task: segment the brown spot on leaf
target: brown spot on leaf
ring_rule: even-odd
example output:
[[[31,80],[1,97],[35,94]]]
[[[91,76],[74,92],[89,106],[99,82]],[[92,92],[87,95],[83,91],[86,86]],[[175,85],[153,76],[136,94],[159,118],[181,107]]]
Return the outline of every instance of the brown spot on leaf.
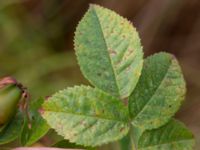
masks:
[[[79,32],[80,35],[82,35],[82,32]]]
[[[124,98],[123,101],[124,105],[127,106],[128,106],[128,98]]]
[[[109,51],[110,54],[112,55],[116,55],[118,53],[116,51],[110,48]]]
[[[125,129],[123,126],[120,130],[120,132],[123,132]]]
[[[79,123],[85,127],[88,125],[83,121],[82,121]]]
[[[130,49],[128,50],[129,54],[131,54],[135,51],[132,49]]]
[[[100,76],[103,74],[99,72],[98,71],[97,75]]]
[[[126,37],[126,35],[122,35],[123,39],[127,38]]]

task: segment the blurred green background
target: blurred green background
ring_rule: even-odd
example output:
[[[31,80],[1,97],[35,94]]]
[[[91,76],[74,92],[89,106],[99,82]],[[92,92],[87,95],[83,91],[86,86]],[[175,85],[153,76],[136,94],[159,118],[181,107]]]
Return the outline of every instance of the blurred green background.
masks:
[[[0,0],[0,77],[10,75],[15,77],[29,89],[33,99],[43,96],[48,96],[61,89],[78,84],[88,84],[79,70],[73,48],[73,38],[75,29],[79,21],[88,8],[89,3],[95,3],[111,9],[130,20],[136,27],[140,35],[146,56],[159,51],[166,51],[174,54],[178,59],[183,70],[187,84],[188,90],[186,100],[181,109],[177,114],[176,117],[183,121],[193,132],[197,140],[197,149],[200,149],[200,66],[200,0],[194,0],[125,0],[121,1],[115,0]],[[41,143],[45,144],[44,138]]]

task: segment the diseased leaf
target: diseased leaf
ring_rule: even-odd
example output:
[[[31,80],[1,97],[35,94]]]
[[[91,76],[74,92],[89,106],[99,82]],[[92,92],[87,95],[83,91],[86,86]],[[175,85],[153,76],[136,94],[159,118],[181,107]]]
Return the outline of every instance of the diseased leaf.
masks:
[[[77,86],[73,88],[69,88],[58,93],[52,96],[49,100],[45,102],[43,106],[44,112],[43,116],[51,127],[56,130],[58,134],[63,136],[71,142],[75,142],[77,144],[88,146],[95,146],[117,140],[121,138],[126,135],[129,129],[128,124],[128,111],[122,102],[115,98],[97,89],[85,86]]]
[[[80,22],[76,30],[75,37],[75,48],[79,64],[82,71],[85,76],[92,84],[106,92],[118,97],[124,98],[129,96],[133,90],[140,76],[143,62],[143,55],[142,48],[138,34],[136,30],[129,21],[118,15],[114,12],[96,5],[91,5],[88,11]]]
[[[41,116],[39,112],[39,110],[41,106],[44,101],[45,100],[41,98],[37,100],[31,102],[30,106],[30,110],[31,124],[31,128],[28,127],[28,123],[26,119],[25,123],[21,137],[21,141],[22,145],[24,145],[28,146],[33,144],[46,134],[50,128],[46,122]]]
[[[179,108],[181,104],[184,99],[184,96],[186,91],[185,82],[180,68],[176,59],[172,55],[165,53],[160,53],[149,57],[145,60],[144,64],[144,68],[143,68],[141,77],[135,89],[129,98],[129,109],[132,120],[133,125],[137,126],[144,129],[151,129],[156,128],[164,124],[169,121],[171,117],[175,114]]]
[[[194,144],[194,138],[191,132],[186,128],[184,124],[174,119],[170,121],[170,122],[163,126],[159,128],[144,132],[142,136],[140,138],[138,145],[138,150],[193,150]]]
[[[23,115],[19,110],[16,115],[12,120],[4,129],[0,134],[0,145],[8,143],[13,141],[17,139],[21,133],[23,122]]]

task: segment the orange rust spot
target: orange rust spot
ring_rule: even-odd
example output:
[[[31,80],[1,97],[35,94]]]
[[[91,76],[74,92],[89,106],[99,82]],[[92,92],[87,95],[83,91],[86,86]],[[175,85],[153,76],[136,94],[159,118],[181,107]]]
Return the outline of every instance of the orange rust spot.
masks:
[[[126,36],[126,35],[122,35],[122,36],[125,40]]]

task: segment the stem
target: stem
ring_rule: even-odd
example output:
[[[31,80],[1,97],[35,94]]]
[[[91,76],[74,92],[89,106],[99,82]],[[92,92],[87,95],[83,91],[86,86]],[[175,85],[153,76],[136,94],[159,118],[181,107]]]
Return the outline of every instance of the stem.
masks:
[[[131,145],[131,149],[134,150],[138,150],[137,144],[138,144],[140,136],[141,136],[144,131],[142,128],[139,128],[133,125],[131,125],[130,133],[131,131],[130,135]]]
[[[125,106],[128,106],[128,98],[124,98],[123,100],[122,98],[122,102],[123,102]]]
[[[131,141],[131,150],[137,150],[137,148],[133,137],[132,136],[130,137]]]
[[[31,130],[31,119],[28,108],[29,106],[30,96],[28,92],[26,91],[28,90],[22,87],[23,89],[22,88],[23,91],[21,101],[21,106],[20,104],[21,108],[20,106],[22,112],[24,113],[27,120],[29,130],[30,128]]]

